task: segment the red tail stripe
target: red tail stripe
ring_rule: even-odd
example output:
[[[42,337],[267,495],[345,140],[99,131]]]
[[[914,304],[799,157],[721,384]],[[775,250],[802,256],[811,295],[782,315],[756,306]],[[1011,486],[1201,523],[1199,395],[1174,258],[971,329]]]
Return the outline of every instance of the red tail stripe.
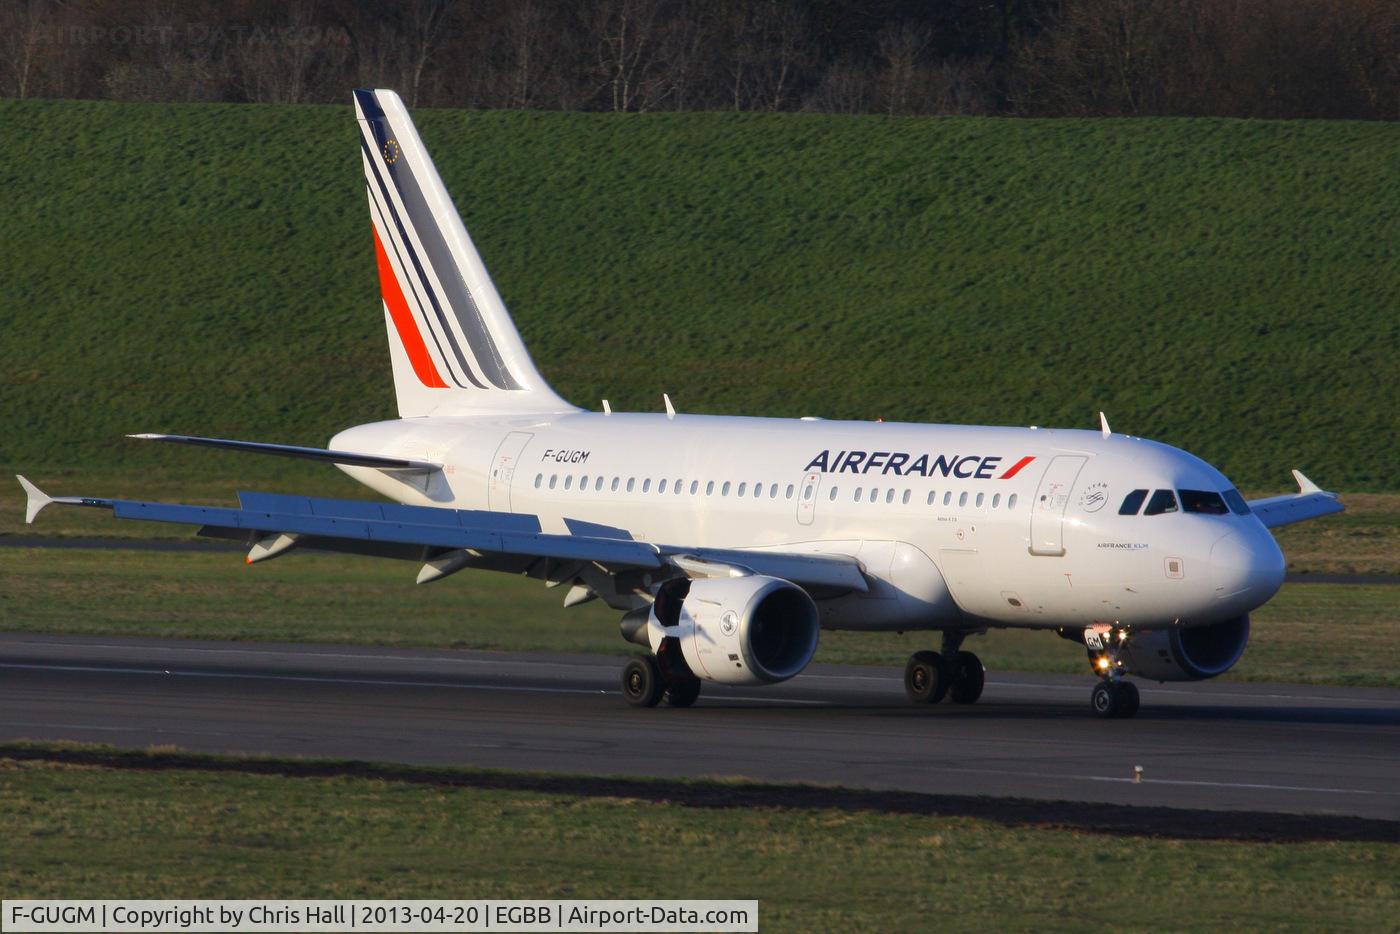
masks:
[[[433,362],[378,235],[377,229],[372,226],[382,297],[389,311],[396,330],[415,373],[423,385],[432,388],[450,388],[443,380]]]
[[[1021,459],[998,478],[1003,480],[1012,478],[1027,465],[1036,458],[1033,456],[1026,456]]]

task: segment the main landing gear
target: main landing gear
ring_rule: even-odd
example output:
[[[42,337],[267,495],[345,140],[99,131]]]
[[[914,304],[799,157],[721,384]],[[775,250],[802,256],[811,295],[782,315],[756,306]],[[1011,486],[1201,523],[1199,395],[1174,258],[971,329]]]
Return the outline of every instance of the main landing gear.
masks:
[[[1096,715],[1103,718],[1132,718],[1140,707],[1140,695],[1136,685],[1123,679],[1123,666],[1118,654],[1131,636],[1126,628],[1114,627],[1105,629],[1087,628],[1084,632],[1084,641],[1092,668],[1102,679],[1094,688],[1091,695],[1091,706]]]
[[[985,668],[975,654],[959,650],[966,633],[946,631],[943,637],[942,652],[922,651],[912,654],[906,665],[904,683],[907,696],[915,703],[936,704],[948,696],[956,704],[973,704],[980,698],[984,687]]]
[[[663,700],[671,707],[689,707],[698,699],[701,689],[701,681],[693,675],[682,657],[676,639],[669,638],[663,640],[658,654],[631,658],[624,667],[621,678],[622,694],[629,704],[639,707],[654,707]]]

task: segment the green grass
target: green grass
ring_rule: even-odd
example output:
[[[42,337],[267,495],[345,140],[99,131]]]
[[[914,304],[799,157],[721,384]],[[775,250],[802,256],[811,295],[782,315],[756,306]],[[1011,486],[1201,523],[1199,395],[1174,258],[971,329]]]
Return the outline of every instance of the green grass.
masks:
[[[1222,467],[1241,487],[1281,488],[1295,465],[1331,489],[1400,490],[1392,440],[1400,423],[1400,261],[1400,125],[1186,119],[1086,120],[909,119],[751,114],[621,115],[428,111],[417,115],[423,135],[546,376],[577,403],[655,410],[666,390],[688,411],[1093,427],[1101,407],[1117,429],[1182,445]],[[155,466],[208,475],[211,454],[122,441],[125,431],[166,430],[321,444],[338,428],[393,414],[354,122],[349,108],[2,101],[6,148],[0,179],[7,233],[0,303],[0,463],[28,470],[106,466],[134,477]],[[252,459],[231,469],[256,482],[296,475],[299,469]]]
[[[617,632],[618,614],[596,602],[568,611],[561,608],[562,592],[522,578],[469,570],[429,586],[415,586],[416,564],[306,553],[247,568],[236,553],[157,553],[116,550],[2,548],[0,560],[0,629],[36,632],[449,647],[523,651],[541,650],[624,654],[634,650]],[[1389,585],[1287,584],[1278,597],[1254,615],[1249,651],[1227,678],[1400,687],[1400,587]],[[967,643],[991,669],[1086,673],[1083,649],[1048,632],[994,631]],[[933,635],[832,632],[823,634],[817,658],[821,662],[903,665],[909,653],[934,642]]]
[[[161,771],[71,765],[0,758],[0,831],[15,858],[0,861],[0,893],[19,898],[758,898],[762,930],[927,930],[931,916],[950,929],[1082,930],[1111,918],[1115,928],[1213,931],[1226,923],[1273,930],[1382,930],[1395,923],[1400,846],[1390,843],[1251,843],[1116,836],[1003,824],[983,819],[829,809],[692,807],[666,801],[418,783],[349,775],[289,777],[191,768]],[[1111,877],[1112,892],[1095,893],[1085,880]]]

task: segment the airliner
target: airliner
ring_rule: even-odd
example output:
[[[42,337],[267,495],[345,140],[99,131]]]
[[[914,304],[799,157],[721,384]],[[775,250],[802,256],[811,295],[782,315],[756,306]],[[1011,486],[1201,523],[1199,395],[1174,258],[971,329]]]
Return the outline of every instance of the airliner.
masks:
[[[117,518],[198,525],[200,535],[242,542],[250,565],[305,548],[412,561],[422,585],[467,569],[512,572],[564,588],[564,607],[599,599],[621,613],[621,636],[642,648],[621,670],[621,694],[634,706],[691,706],[705,683],[761,686],[794,678],[813,660],[822,629],[929,634],[905,666],[904,689],[913,703],[975,703],[983,693],[985,667],[963,642],[994,627],[1050,631],[1080,646],[1097,678],[1090,707],[1100,717],[1132,717],[1140,704],[1131,676],[1160,682],[1208,679],[1230,670],[1247,647],[1250,613],[1274,597],[1284,578],[1284,559],[1270,529],[1343,510],[1339,499],[1294,470],[1298,493],[1246,501],[1222,473],[1196,456],[1165,444],[1112,432],[1101,412],[1097,431],[691,415],[677,412],[669,397],[655,414],[581,410],[555,394],[536,368],[402,102],[391,90],[355,90],[353,96],[399,418],[345,429],[323,448],[168,434],[137,434],[130,437],[331,463],[390,502],[243,492],[237,509],[45,494],[23,477],[29,523],[50,503],[110,509]]]

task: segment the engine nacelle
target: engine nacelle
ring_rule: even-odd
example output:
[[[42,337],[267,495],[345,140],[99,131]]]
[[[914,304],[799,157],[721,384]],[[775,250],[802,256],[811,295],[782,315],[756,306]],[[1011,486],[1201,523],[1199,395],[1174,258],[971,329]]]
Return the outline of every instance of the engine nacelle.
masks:
[[[1247,645],[1250,629],[1248,614],[1211,625],[1144,631],[1135,634],[1118,655],[1128,672],[1157,681],[1191,681],[1212,678],[1229,670],[1241,657]]]
[[[658,656],[664,656],[663,640],[675,639],[689,671],[700,679],[718,683],[745,685],[782,682],[802,672],[817,650],[820,627],[818,610],[808,593],[788,580],[750,574],[741,577],[670,581],[661,588],[648,616],[646,629],[649,645]]]

